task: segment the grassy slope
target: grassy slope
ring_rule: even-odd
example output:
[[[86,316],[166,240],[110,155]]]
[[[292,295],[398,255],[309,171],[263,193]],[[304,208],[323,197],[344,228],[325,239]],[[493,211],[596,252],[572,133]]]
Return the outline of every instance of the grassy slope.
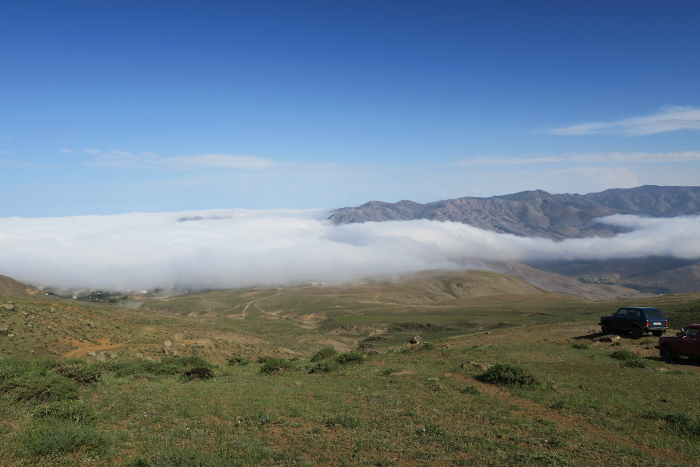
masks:
[[[100,365],[93,360],[72,366],[102,372],[102,381],[77,387],[78,402],[15,401],[11,389],[0,397],[0,465],[133,465],[141,457],[141,465],[536,465],[691,465],[700,453],[697,386],[700,381],[697,367],[688,361],[672,366],[659,361],[654,337],[610,343],[594,342],[598,318],[627,302],[594,302],[533,290],[530,294],[459,296],[468,283],[459,278],[444,279],[399,285],[375,282],[356,287],[216,291],[156,301],[174,308],[158,312],[16,297],[17,310],[0,312],[0,319],[13,325],[16,337],[0,336],[5,360],[0,360],[0,380],[10,381],[17,361],[39,362],[38,357],[84,356],[86,349],[107,346],[118,358]],[[166,338],[184,355],[194,355],[222,365],[213,368],[214,379],[187,381],[177,375],[159,375],[158,364],[139,360],[124,376],[115,371],[118,365],[128,365],[137,351],[160,359]],[[366,365],[347,366],[327,374],[309,374],[311,354],[329,344],[342,351],[371,336],[385,339],[365,342],[383,353],[368,356]],[[481,369],[462,364],[472,362],[517,364],[531,370],[542,383],[530,388],[497,387],[478,381]],[[700,321],[700,295],[662,295],[639,304],[664,308],[673,327]],[[227,366],[222,362],[233,354],[293,357],[292,368],[279,374],[261,375],[261,364]],[[641,356],[641,367],[628,367],[608,355],[623,348]],[[36,383],[56,382],[51,365],[28,365]],[[407,346],[407,338],[418,333],[435,346]],[[67,414],[83,414],[74,423]]]

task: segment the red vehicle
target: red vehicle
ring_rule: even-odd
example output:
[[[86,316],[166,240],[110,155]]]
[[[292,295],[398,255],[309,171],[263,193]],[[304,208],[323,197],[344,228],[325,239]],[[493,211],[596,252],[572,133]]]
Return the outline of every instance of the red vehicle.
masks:
[[[659,346],[661,358],[668,361],[672,361],[679,356],[695,357],[696,358],[700,357],[700,324],[694,324],[688,326],[675,336],[659,337]]]

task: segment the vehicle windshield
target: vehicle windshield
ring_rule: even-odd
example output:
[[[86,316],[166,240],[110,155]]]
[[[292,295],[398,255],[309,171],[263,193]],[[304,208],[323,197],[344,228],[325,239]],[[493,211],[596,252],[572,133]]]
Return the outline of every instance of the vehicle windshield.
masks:
[[[653,308],[654,309],[649,309],[645,310],[647,318],[652,319],[659,319],[659,318],[663,319],[665,317],[664,316],[661,310]]]

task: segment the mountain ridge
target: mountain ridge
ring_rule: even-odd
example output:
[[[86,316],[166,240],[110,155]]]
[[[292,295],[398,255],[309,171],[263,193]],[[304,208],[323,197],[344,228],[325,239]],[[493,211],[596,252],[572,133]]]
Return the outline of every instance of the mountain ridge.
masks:
[[[616,214],[630,214],[657,217],[669,217],[700,214],[700,186],[666,186],[646,185],[640,187],[625,189],[612,189],[583,195],[577,194],[552,194],[542,190],[532,190],[486,198],[466,197],[438,201],[422,204],[407,200],[391,203],[379,201],[370,201],[360,206],[336,209],[329,218],[332,223],[339,224],[423,219],[458,222],[500,233],[507,233],[528,237],[540,237],[558,240],[595,236],[610,237],[625,231],[619,227],[598,223],[596,219]]]

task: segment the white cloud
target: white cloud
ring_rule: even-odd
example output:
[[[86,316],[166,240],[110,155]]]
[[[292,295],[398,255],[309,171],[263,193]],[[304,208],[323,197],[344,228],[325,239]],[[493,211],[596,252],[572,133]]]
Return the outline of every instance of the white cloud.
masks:
[[[454,164],[461,166],[492,165],[508,166],[509,165],[522,165],[546,163],[575,162],[591,163],[610,162],[636,162],[653,163],[657,162],[661,163],[691,161],[700,161],[700,151],[683,151],[685,152],[665,153],[657,153],[635,152],[626,153],[616,152],[588,153],[580,154],[572,153],[559,156],[519,157],[503,157],[499,156],[491,157],[480,156],[461,160]]]
[[[297,210],[251,211],[238,209],[193,212],[27,219],[23,218],[0,218],[0,273],[37,285],[119,290],[161,287],[217,288],[300,283],[306,280],[331,282],[358,279],[369,275],[395,273],[425,269],[458,267],[469,259],[501,260],[630,258],[661,254],[691,259],[700,257],[700,217],[665,219],[648,219],[631,216],[611,216],[603,221],[635,230],[612,238],[569,239],[558,243],[545,239],[498,234],[457,223],[422,220],[416,221],[355,224],[334,226],[323,220],[330,214],[325,210]]]
[[[597,122],[573,125],[544,131],[550,134],[567,136],[605,133],[612,134],[622,134],[626,136],[645,135],[688,129],[695,130],[700,130],[700,108],[688,107],[669,106],[662,109],[659,113],[643,117],[639,117],[613,122]]]
[[[106,153],[93,149],[85,149],[85,153],[96,156],[93,160],[89,161],[88,165],[105,168],[132,169],[175,169],[182,170],[205,169],[246,169],[251,170],[268,168],[276,164],[274,160],[245,156],[213,154],[186,156],[162,157],[150,152],[143,152],[139,155],[117,150],[112,150]]]

